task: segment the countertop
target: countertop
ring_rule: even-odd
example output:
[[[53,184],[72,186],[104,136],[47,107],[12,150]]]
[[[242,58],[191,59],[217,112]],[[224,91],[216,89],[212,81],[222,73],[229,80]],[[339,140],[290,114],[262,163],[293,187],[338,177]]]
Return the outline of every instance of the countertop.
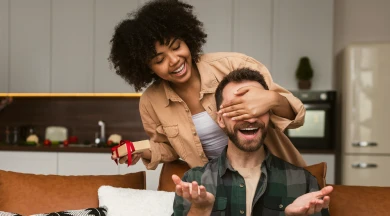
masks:
[[[32,146],[22,145],[14,145],[0,144],[0,151],[20,151],[41,152],[67,152],[94,153],[111,153],[111,149],[107,147],[98,147],[79,144],[65,147],[62,145],[43,146],[43,145]]]

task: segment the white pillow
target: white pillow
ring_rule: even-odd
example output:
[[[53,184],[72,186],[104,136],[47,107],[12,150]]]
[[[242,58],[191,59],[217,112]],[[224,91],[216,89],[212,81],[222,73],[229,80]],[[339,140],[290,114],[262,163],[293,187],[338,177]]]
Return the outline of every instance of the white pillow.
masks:
[[[148,190],[141,190],[126,188],[117,188],[110,186],[101,186],[98,190],[99,206],[106,206],[108,209],[107,216],[152,216],[170,216],[173,212],[173,204],[175,193],[173,192],[158,191]]]

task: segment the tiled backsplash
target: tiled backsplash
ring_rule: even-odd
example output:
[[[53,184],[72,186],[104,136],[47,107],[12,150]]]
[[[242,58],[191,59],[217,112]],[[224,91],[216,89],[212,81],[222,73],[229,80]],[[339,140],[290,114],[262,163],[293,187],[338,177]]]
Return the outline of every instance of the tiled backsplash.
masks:
[[[105,122],[106,138],[111,134],[120,134],[123,138],[135,141],[148,138],[143,129],[138,109],[139,101],[139,97],[14,97],[12,103],[0,111],[0,142],[5,141],[5,131],[7,126],[13,131],[16,126],[19,129],[25,126],[33,126],[35,133],[39,135],[40,140],[44,139],[46,126],[63,126],[67,128],[69,136],[77,136],[81,143],[87,140],[93,142],[95,137],[95,133],[100,131],[97,121],[101,120]]]

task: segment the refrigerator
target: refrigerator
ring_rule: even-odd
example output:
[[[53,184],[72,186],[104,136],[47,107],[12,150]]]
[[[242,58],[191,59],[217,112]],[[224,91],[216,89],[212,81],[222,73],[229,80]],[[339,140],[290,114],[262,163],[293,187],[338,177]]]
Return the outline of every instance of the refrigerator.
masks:
[[[349,45],[343,52],[341,87],[341,126],[341,151],[340,155],[341,163],[341,184],[346,185],[379,186],[390,186],[390,75],[390,43],[362,43]]]

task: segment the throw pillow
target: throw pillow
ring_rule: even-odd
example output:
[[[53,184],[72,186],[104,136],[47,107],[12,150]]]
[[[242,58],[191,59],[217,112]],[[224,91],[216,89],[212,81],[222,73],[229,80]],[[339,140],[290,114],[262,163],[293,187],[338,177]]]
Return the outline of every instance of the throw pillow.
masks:
[[[8,212],[0,211],[0,216],[21,216],[23,215]]]
[[[38,214],[30,215],[33,216],[106,216],[107,214],[107,208],[105,207],[100,207],[98,208],[91,208],[79,210],[72,210],[57,212],[50,213]],[[21,216],[23,215],[12,213],[4,212],[0,211],[0,216]]]
[[[175,193],[173,192],[158,191],[148,190],[142,190],[126,188],[118,188],[110,186],[101,186],[98,190],[99,206],[106,206],[108,210],[108,216],[157,216],[170,216],[173,212],[173,204]]]

